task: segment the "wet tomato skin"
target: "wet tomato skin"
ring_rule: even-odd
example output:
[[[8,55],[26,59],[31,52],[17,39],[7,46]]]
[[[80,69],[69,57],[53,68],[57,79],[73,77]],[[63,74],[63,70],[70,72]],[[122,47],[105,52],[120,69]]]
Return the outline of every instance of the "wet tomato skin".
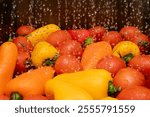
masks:
[[[141,32],[137,27],[131,26],[126,26],[122,28],[121,29],[119,32],[121,36],[124,40],[128,40],[129,41],[136,35],[140,34]]]
[[[76,40],[82,44],[90,35],[90,34],[89,30],[85,29],[74,29],[72,30],[68,30],[68,31],[71,36],[73,40]]]
[[[33,47],[31,43],[26,37],[22,36],[19,36],[13,39],[13,44],[14,42],[17,47],[19,52],[21,51],[22,52],[31,52],[33,49]]]
[[[150,78],[150,55],[138,55],[140,56],[136,56],[132,59],[131,60],[128,65],[128,66],[138,70],[144,74],[146,78]]]
[[[136,35],[130,40],[133,42],[138,45],[140,50],[142,54],[148,54],[148,52],[150,48],[150,40],[149,40],[147,35],[141,33],[141,34]]]
[[[145,86],[145,82],[146,83],[144,75],[140,72],[135,69],[127,67],[125,68],[124,68],[118,71],[113,80],[114,85],[118,87],[118,86],[122,87],[120,88],[123,89],[127,88],[131,86]]]
[[[55,64],[54,67],[55,70],[57,74],[68,73],[75,72],[81,70],[81,67],[80,62],[75,56],[69,55],[60,55],[58,59],[57,59]]]
[[[46,40],[48,42],[54,46],[55,47],[57,47],[63,43],[61,42],[64,42],[68,40],[71,40],[72,38],[69,33],[65,30],[60,30],[56,31],[50,34]]]
[[[90,35],[95,41],[100,41],[103,36],[107,31],[104,27],[100,26],[96,26],[94,27],[89,29]]]
[[[16,64],[15,71],[18,75],[19,74],[27,71],[28,69],[26,67],[26,63],[29,59],[30,61],[30,54],[27,52],[19,52]]]
[[[124,89],[117,95],[117,99],[122,100],[150,100],[150,89],[147,88],[143,86],[131,86],[133,87],[129,87],[125,89]]]
[[[108,56],[107,56],[100,60],[97,65],[96,68],[99,69],[105,69],[111,73],[113,77],[114,77],[117,72],[121,69],[126,67],[126,65],[124,61],[120,58],[112,55]]]
[[[81,57],[83,52],[83,49],[81,45],[78,41],[74,40],[67,40],[61,44],[60,45],[58,48],[60,56],[61,55],[65,55],[63,54],[68,55],[72,55],[76,57]]]
[[[28,25],[23,25],[19,27],[16,32],[19,36],[20,35],[24,36],[29,34],[35,30],[36,29],[32,26]]]
[[[103,37],[102,38],[103,41],[105,41],[109,42],[112,47],[113,47],[118,43],[121,41],[122,41],[122,37],[121,37],[120,33],[119,33],[116,31],[110,31],[106,33],[105,33]]]

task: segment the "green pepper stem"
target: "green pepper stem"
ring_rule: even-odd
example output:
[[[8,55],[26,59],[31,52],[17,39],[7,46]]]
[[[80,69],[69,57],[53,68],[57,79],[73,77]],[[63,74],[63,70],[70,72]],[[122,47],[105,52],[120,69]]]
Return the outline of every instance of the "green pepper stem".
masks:
[[[121,91],[121,87],[115,87],[112,81],[109,81],[108,86],[108,94],[109,96],[113,96],[117,93]]]
[[[43,63],[43,66],[54,66],[55,63],[59,56],[58,52],[51,60],[50,58],[46,59]]]
[[[130,53],[126,55],[121,58],[127,63],[134,57],[132,53]]]
[[[20,93],[16,92],[13,92],[10,97],[10,100],[22,100],[23,98],[23,97]]]
[[[12,42],[14,40],[10,37],[9,36],[8,42]]]

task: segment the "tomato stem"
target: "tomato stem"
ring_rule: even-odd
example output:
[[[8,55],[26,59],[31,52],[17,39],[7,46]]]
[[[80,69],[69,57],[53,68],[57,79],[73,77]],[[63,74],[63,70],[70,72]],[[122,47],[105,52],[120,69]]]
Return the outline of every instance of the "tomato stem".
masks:
[[[16,92],[13,92],[10,97],[10,100],[22,100],[23,98],[23,97],[20,93]]]
[[[108,86],[108,94],[109,96],[113,96],[117,93],[121,91],[121,87],[115,87],[112,81],[109,81]]]
[[[91,37],[89,37],[83,42],[82,46],[84,49],[87,45],[91,45],[89,44],[93,43],[93,38]]]
[[[140,40],[139,42],[138,40],[138,45],[141,46],[142,46],[146,48],[148,47],[149,43],[146,41],[144,41]]]

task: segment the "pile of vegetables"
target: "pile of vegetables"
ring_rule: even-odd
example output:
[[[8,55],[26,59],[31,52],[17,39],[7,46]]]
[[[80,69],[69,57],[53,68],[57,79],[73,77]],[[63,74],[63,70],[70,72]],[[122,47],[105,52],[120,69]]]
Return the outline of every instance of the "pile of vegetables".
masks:
[[[61,30],[56,24],[50,24],[36,29],[33,26],[23,25],[18,28],[16,32],[16,37],[8,40],[9,41],[3,43],[0,47],[0,99],[3,100],[149,100],[150,98],[150,41],[149,37],[141,32],[137,27],[127,26],[118,31],[109,31],[101,26],[96,26],[89,29],[77,29]]]

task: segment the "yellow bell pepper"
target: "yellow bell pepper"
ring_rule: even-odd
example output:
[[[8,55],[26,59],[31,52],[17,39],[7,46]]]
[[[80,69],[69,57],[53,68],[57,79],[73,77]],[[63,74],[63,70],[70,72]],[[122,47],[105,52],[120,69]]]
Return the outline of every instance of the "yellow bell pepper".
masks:
[[[39,42],[34,48],[31,54],[31,58],[33,65],[37,67],[42,66],[44,61],[48,59],[52,60],[58,53],[57,49],[47,42],[45,41],[41,41],[43,42]]]
[[[67,73],[59,75],[55,77],[54,78],[54,79],[58,79],[72,84],[77,86],[83,89],[89,93],[95,100],[103,98],[108,96],[108,87],[109,81],[113,81],[112,80],[111,74],[107,71],[103,69],[90,69],[88,70],[80,71],[73,73]]]
[[[65,82],[61,80],[56,79],[52,79],[48,81],[45,86],[45,92],[46,96],[50,99],[59,100],[93,100],[93,98],[83,89],[79,87],[78,87],[75,85]]]
[[[118,56],[116,57],[121,57],[121,58],[125,57],[126,60],[124,61],[128,62],[129,60],[128,59],[132,58],[134,56],[140,55],[140,50],[138,46],[134,43],[130,41],[122,41],[118,43],[113,49],[113,55]],[[128,58],[129,57],[131,58]]]
[[[37,29],[25,37],[27,37],[27,39],[29,39],[32,45],[35,46],[38,42],[43,41],[45,41],[49,35],[53,32],[58,31],[56,30],[60,30],[60,29],[57,25],[53,24],[50,24],[46,25]]]

